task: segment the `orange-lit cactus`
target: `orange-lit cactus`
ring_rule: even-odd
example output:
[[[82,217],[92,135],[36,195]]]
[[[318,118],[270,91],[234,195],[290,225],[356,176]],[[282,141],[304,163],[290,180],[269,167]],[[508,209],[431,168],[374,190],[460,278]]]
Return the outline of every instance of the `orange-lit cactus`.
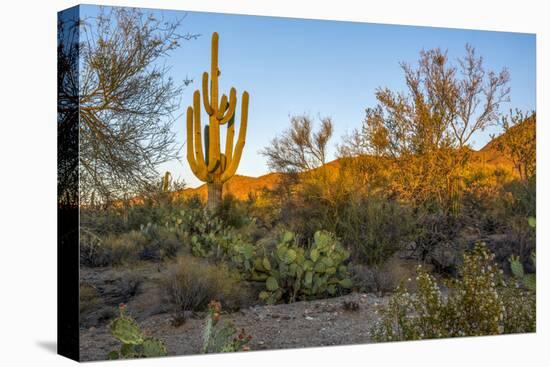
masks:
[[[211,212],[215,211],[221,201],[223,184],[235,174],[241,158],[245,142],[248,114],[249,95],[245,90],[242,95],[241,116],[241,123],[236,145],[233,145],[235,132],[235,113],[237,100],[235,87],[230,89],[229,98],[224,94],[219,100],[218,87],[218,79],[221,73],[218,67],[218,35],[215,31],[212,36],[212,55],[210,79],[210,88],[208,72],[203,72],[202,83],[202,100],[205,110],[209,117],[208,123],[204,128],[204,150],[201,128],[201,94],[199,90],[195,91],[193,97],[193,105],[187,108],[187,159],[193,172],[197,178],[207,183],[208,189],[208,208]],[[220,125],[227,125],[226,144],[224,152],[221,151],[220,136]]]

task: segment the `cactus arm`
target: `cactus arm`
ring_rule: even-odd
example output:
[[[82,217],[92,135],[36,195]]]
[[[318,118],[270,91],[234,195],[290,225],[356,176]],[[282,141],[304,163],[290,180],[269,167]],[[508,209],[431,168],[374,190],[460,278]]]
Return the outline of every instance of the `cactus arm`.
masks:
[[[227,157],[222,153],[220,156],[220,172],[224,172],[226,169],[228,161]]]
[[[225,182],[235,174],[237,168],[240,161],[245,143],[246,132],[247,128],[248,113],[249,95],[245,90],[242,95],[241,119],[241,123],[239,131],[239,134],[232,158],[231,157],[230,162],[221,176],[221,181]]]
[[[233,157],[233,145],[235,130],[234,116],[233,116],[227,125],[226,144],[225,151],[226,163],[226,167],[230,164]]]
[[[196,150],[200,145],[193,144],[193,136],[195,135],[193,129],[193,113],[195,112],[192,107],[188,107],[187,112],[187,158],[192,171],[199,180],[204,181],[208,178],[207,177],[206,166],[197,162],[195,155]],[[199,130],[199,136],[200,134],[200,119],[198,120]],[[197,126],[197,122],[195,120],[195,127]]]
[[[203,103],[206,111],[208,115],[212,115],[213,111],[209,99],[208,94],[209,96],[208,89],[208,73],[204,71],[202,79],[202,88],[203,94],[202,92],[203,99]]]
[[[211,173],[215,171],[219,164],[220,158],[220,140],[219,125],[218,121],[215,116],[211,116],[210,120],[209,129],[209,160],[207,164],[207,171]]]
[[[206,166],[207,166],[210,159],[209,154],[210,149],[209,148],[210,144],[209,139],[210,136],[209,131],[209,125],[205,125],[204,130],[204,142],[205,160]]]
[[[216,117],[218,121],[222,120],[223,117],[228,107],[228,102],[227,97],[224,93],[221,98],[220,104]]]
[[[188,107],[187,112],[187,159],[189,163],[190,167],[192,171],[197,177],[199,176],[198,167],[195,159],[193,141],[193,111],[192,107]]]
[[[191,167],[194,173],[196,167],[196,163],[195,158],[193,151],[193,109],[192,107],[187,107],[187,117],[186,121],[187,133],[187,158]]]
[[[235,88],[231,88],[230,93],[229,101],[229,105],[226,113],[219,118],[220,122],[220,125],[226,124],[234,116],[237,98],[236,97],[236,92]]]
[[[195,161],[197,166],[197,170],[200,171],[201,180],[205,181],[207,177],[206,162],[205,164],[204,154],[202,146],[201,124],[200,107],[200,92],[195,90],[193,103],[194,105],[194,147]]]

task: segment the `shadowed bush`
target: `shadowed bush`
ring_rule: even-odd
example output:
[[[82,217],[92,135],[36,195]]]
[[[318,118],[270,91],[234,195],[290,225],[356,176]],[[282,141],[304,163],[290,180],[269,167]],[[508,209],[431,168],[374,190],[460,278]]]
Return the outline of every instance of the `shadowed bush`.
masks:
[[[172,266],[163,282],[163,286],[168,300],[173,305],[174,320],[176,324],[184,322],[188,312],[204,310],[210,300],[215,299],[220,300],[224,307],[231,310],[239,309],[242,305],[246,304],[249,297],[248,289],[245,284],[241,282],[238,274],[230,270],[223,264],[213,265],[203,260],[188,256],[183,256],[178,258],[177,262]]]

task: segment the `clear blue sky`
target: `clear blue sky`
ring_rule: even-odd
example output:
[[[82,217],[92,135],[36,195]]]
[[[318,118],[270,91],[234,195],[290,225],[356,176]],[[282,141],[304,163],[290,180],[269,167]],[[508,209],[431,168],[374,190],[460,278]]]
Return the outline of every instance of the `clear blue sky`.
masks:
[[[219,33],[220,93],[228,93],[231,85],[237,89],[239,100],[243,90],[250,92],[249,123],[245,149],[237,174],[257,176],[268,172],[264,158],[258,153],[270,140],[289,126],[289,115],[308,113],[311,117],[328,116],[332,118],[335,128],[330,151],[332,159],[342,135],[361,125],[366,107],[375,105],[374,91],[378,87],[388,87],[396,91],[404,89],[403,74],[398,62],[416,63],[420,50],[438,47],[447,50],[452,60],[463,55],[466,42],[473,45],[479,55],[483,56],[486,69],[498,71],[507,66],[511,76],[511,102],[502,106],[503,112],[515,107],[526,111],[535,109],[536,98],[535,35],[529,34],[346,22],[235,15],[211,13],[154,10],[155,15],[170,19],[186,15],[180,31],[203,35],[199,39],[183,43],[165,62],[172,67],[171,74],[178,82],[187,77],[195,80],[183,93],[180,111],[181,115],[175,127],[179,144],[185,143],[185,119],[183,112],[192,102],[192,92],[200,86],[202,71],[209,71],[211,34],[215,31]],[[160,170],[170,170],[174,177],[181,177],[192,187],[200,184],[188,167],[183,148],[180,162],[168,162]],[[481,148],[497,130],[492,129],[477,135],[472,144],[474,148]],[[96,14],[97,6],[84,6],[82,16]],[[240,116],[240,106],[237,111],[237,120]]]

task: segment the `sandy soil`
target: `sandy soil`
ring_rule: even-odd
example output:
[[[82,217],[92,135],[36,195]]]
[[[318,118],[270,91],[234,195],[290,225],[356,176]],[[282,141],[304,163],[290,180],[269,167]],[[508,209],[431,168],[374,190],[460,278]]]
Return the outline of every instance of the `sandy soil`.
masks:
[[[369,294],[353,293],[345,296],[328,299],[267,306],[255,306],[233,313],[221,315],[223,319],[233,321],[236,327],[245,329],[253,338],[250,344],[251,350],[279,349],[352,344],[370,342],[369,331],[377,319],[375,311],[377,305],[387,302],[387,298]],[[164,341],[170,355],[186,355],[199,353],[201,346],[201,335],[204,321],[199,314],[190,318],[182,325],[177,327],[172,325],[172,318],[170,314],[158,307],[153,311],[143,312],[154,303],[155,281],[153,276],[150,281],[144,283],[140,292],[128,301],[128,308],[145,332]],[[100,360],[104,359],[108,352],[119,347],[118,342],[108,332],[107,322],[101,322],[96,326],[81,328],[81,359],[85,361]],[[100,278],[113,279],[109,269],[102,272],[92,271],[82,271],[81,276],[84,280],[98,282]],[[350,301],[356,302],[359,307],[356,311],[345,310],[343,304]],[[111,288],[116,281],[107,286],[103,286],[102,293],[106,290],[113,292]],[[111,302],[125,301],[119,297]]]

